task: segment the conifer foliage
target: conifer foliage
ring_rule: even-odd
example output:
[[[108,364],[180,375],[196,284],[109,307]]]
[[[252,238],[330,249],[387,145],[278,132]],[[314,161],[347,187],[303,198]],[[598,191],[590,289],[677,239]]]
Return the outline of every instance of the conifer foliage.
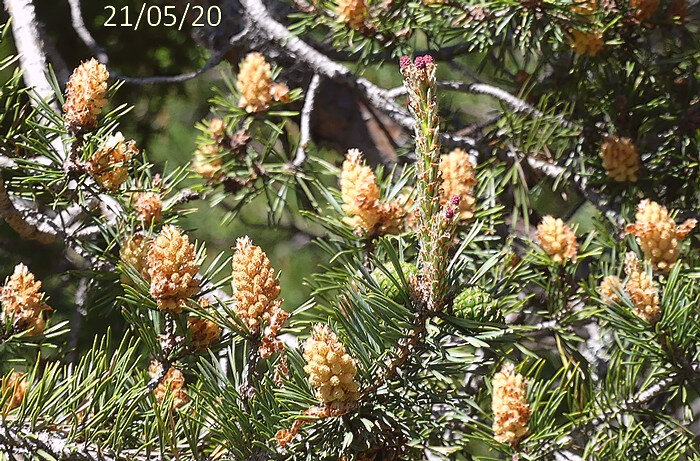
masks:
[[[112,102],[122,82],[98,59],[85,59],[65,83],[44,68],[53,95],[23,84],[23,61],[11,55],[0,63],[5,78],[0,89],[0,210],[3,236],[61,256],[61,264],[34,268],[9,246],[2,249],[0,304],[0,459],[153,460],[613,460],[700,460],[700,255],[696,228],[700,195],[700,119],[697,2],[528,0],[487,2],[455,1],[294,0],[287,5],[295,14],[280,16],[260,0],[241,0],[246,48],[211,99],[211,115],[202,121],[191,163],[159,170],[120,125],[138,114]],[[250,236],[223,233],[231,250],[207,255],[207,242],[196,241],[182,219],[194,208],[222,207],[228,222],[239,219],[245,207],[263,207],[271,229],[289,226],[311,237],[327,258],[305,281],[308,299],[300,305],[290,304],[271,255]],[[340,152],[315,142],[309,127],[322,82],[345,85],[391,125],[394,158],[381,164],[355,147]],[[472,101],[465,94],[494,99],[492,114],[472,124],[462,112]],[[109,319],[87,349],[76,340],[82,317]],[[61,291],[67,299],[48,298],[42,278],[70,280]],[[390,90],[373,83],[374,69],[401,85]],[[302,82],[287,66],[312,72]]]

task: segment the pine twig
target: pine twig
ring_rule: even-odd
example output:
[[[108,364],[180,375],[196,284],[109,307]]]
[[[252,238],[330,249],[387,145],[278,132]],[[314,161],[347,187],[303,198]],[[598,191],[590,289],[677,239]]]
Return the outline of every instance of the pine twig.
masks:
[[[95,57],[101,62],[105,64],[108,62],[108,56],[105,50],[96,41],[85,25],[81,10],[80,0],[68,0],[70,8],[71,21],[73,28],[81,39],[90,49]]]
[[[54,94],[52,87],[46,76],[47,62],[46,55],[43,49],[35,7],[32,0],[4,0],[5,8],[11,16],[11,22],[15,44],[19,55],[20,66],[23,70],[23,78],[27,87],[33,88],[37,95],[48,101]],[[57,110],[57,105],[54,100],[52,107]],[[37,103],[32,100],[32,104]]]
[[[17,232],[23,239],[30,240],[34,240],[44,244],[48,244],[54,242],[57,238],[56,233],[45,229],[40,220],[36,219],[29,213],[21,213],[15,206],[6,188],[1,173],[0,175],[0,214],[11,228]]]
[[[113,77],[128,83],[143,85],[165,83],[180,83],[197,77],[221,63],[230,49],[248,35],[249,30],[246,26],[243,30],[230,38],[228,43],[223,49],[214,51],[211,56],[202,67],[194,71],[175,75],[166,76],[134,77],[123,75],[110,68],[110,75]],[[105,50],[94,38],[85,25],[80,6],[80,0],[69,0],[72,26],[80,38],[90,49],[96,58],[102,63],[106,65],[109,61],[109,56]]]
[[[367,102],[383,112],[392,120],[407,131],[413,131],[416,122],[407,111],[392,100],[387,91],[362,77],[358,77],[348,68],[335,62],[290,32],[287,28],[272,17],[261,0],[242,0],[241,2],[252,25],[260,30],[267,38],[292,59],[309,68],[315,73],[329,79],[345,85],[360,93]],[[441,133],[440,137],[443,144],[448,147],[458,147],[462,146],[473,147],[477,144],[473,138],[449,133]]]
[[[320,83],[320,78],[318,74],[314,74],[309,85],[301,114],[300,125],[300,142],[295,157],[290,165],[294,169],[299,168],[307,159],[306,149],[311,140],[311,118],[315,105],[315,101]]]
[[[141,455],[134,453],[115,454],[93,444],[72,442],[64,433],[53,431],[33,431],[27,427],[9,427],[4,420],[0,420],[0,442],[3,452],[24,456],[24,459],[32,459],[37,453],[42,452],[57,460],[78,461],[159,461],[163,459],[160,455]]]

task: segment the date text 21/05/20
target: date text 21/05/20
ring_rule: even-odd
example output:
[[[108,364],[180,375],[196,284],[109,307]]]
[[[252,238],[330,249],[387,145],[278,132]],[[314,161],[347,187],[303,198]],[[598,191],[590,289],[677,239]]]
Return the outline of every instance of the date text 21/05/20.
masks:
[[[108,27],[119,27],[132,28],[137,31],[141,26],[156,27],[174,27],[181,31],[186,22],[192,27],[218,26],[221,22],[222,16],[220,7],[215,5],[205,7],[198,5],[185,4],[184,10],[178,11],[174,5],[148,5],[144,3],[138,11],[128,6],[119,8],[109,5],[103,7],[108,16],[103,26]]]

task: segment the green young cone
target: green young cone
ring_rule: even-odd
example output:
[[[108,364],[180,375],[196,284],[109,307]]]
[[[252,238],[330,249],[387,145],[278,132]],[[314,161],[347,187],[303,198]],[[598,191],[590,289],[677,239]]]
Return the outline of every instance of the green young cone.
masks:
[[[472,286],[466,288],[459,293],[454,300],[453,305],[453,315],[457,317],[483,322],[503,322],[503,316],[490,294],[482,288],[478,286]]]
[[[389,265],[387,268],[392,276],[390,277],[383,271],[379,268],[374,269],[371,275],[374,280],[378,283],[381,290],[386,296],[396,302],[400,301],[406,292],[406,287],[401,287],[396,285],[394,282],[401,283],[401,278],[397,270],[393,265]],[[401,262],[401,271],[407,282],[410,277],[417,274],[418,270],[414,264],[406,262]]]

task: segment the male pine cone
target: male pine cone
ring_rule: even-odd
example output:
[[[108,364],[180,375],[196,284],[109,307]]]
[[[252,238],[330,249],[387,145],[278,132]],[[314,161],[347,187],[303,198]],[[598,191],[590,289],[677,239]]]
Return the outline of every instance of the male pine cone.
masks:
[[[614,303],[619,303],[620,299],[618,293],[622,292],[624,289],[622,282],[619,277],[613,275],[609,275],[604,278],[601,282],[599,286],[598,291],[602,298],[604,303],[607,305]]]
[[[614,136],[610,136],[603,143],[600,154],[605,169],[608,176],[616,182],[636,182],[638,178],[638,172],[640,168],[640,157],[635,146],[629,138],[621,138]]]
[[[492,408],[494,415],[493,427],[494,437],[498,442],[516,445],[528,432],[527,426],[530,416],[530,410],[526,396],[526,382],[523,376],[515,371],[513,364],[508,363],[503,366],[502,370],[495,375],[492,381],[493,392],[492,397]]]
[[[594,57],[601,51],[604,45],[603,34],[600,30],[595,29],[590,31],[584,31],[576,29],[570,30],[570,42],[573,49],[576,54]]]
[[[97,124],[97,117],[107,103],[106,94],[109,74],[105,66],[94,59],[81,63],[74,71],[69,80],[66,87],[66,98],[63,109],[67,127],[72,133],[79,133],[94,128]]]
[[[353,29],[361,29],[365,24],[365,20],[368,13],[367,6],[364,0],[338,0],[336,7],[339,21],[346,24]]]
[[[156,401],[161,404],[168,399],[172,399],[172,409],[177,410],[189,402],[189,398],[185,391],[185,379],[183,374],[178,368],[170,367],[153,391]],[[161,364],[157,362],[152,362],[149,368],[149,373],[152,378],[159,377],[163,369]]]
[[[460,220],[468,220],[473,217],[475,208],[475,200],[473,196],[473,189],[476,184],[475,171],[468,154],[462,149],[454,149],[449,153],[441,157],[439,167],[442,179],[440,186],[440,201],[443,206],[454,196],[460,197],[458,208]]]
[[[358,149],[349,149],[342,167],[339,183],[343,202],[342,209],[348,216],[343,219],[349,226],[368,234],[380,233],[378,234],[394,233],[398,230],[400,223],[399,221],[403,211],[398,202],[382,203],[380,191],[375,175],[371,168],[365,164],[362,154]]]
[[[139,217],[146,227],[149,227],[153,224],[162,220],[163,216],[163,204],[162,200],[158,194],[151,192],[142,192],[135,195],[134,200],[133,207]]]
[[[192,162],[192,169],[203,178],[211,181],[219,179],[224,174],[223,167],[222,150],[217,144],[209,144],[198,147],[194,154]]]
[[[646,258],[650,260],[655,269],[667,274],[680,256],[680,243],[695,226],[697,221],[690,218],[680,225],[676,224],[666,208],[651,200],[644,200],[639,203],[636,215],[636,222],[626,226],[626,233],[635,235],[643,251]]]
[[[267,322],[280,308],[282,300],[278,298],[280,294],[280,285],[275,272],[265,252],[259,247],[253,244],[249,237],[242,237],[237,240],[232,262],[232,284],[234,308],[238,316],[254,334],[259,332],[263,322]]]
[[[599,285],[598,291],[604,304],[609,306],[615,303],[619,304],[623,301],[618,294],[625,294],[631,301],[634,314],[650,323],[655,323],[661,317],[661,309],[658,289],[654,285],[652,277],[646,272],[634,253],[628,252],[625,259],[625,271],[628,277],[624,285],[621,279],[615,275],[606,276]]]
[[[570,260],[575,260],[577,255],[578,245],[575,234],[571,228],[565,223],[561,219],[550,216],[545,216],[537,228],[536,235],[541,247],[550,258],[557,264],[564,264]]]
[[[316,391],[316,397],[324,403],[334,406],[341,406],[345,404],[351,404],[358,400],[360,396],[358,383],[355,378],[357,373],[355,361],[347,352],[343,344],[339,342],[336,335],[327,325],[319,324],[314,326],[312,334],[304,344],[303,355],[306,362],[304,370],[309,376],[309,382]]]
[[[28,383],[26,373],[13,371],[10,375],[0,380],[0,398],[4,395],[9,395],[2,409],[4,411],[10,411],[20,406],[25,396],[28,387]]]
[[[148,256],[148,271],[151,281],[150,293],[156,301],[159,309],[166,312],[177,314],[181,313],[187,299],[199,291],[199,281],[195,278],[199,270],[194,245],[190,243],[187,235],[182,234],[181,230],[171,225],[165,225],[151,246]]]
[[[0,300],[3,306],[2,319],[5,323],[12,322],[13,327],[20,331],[24,331],[27,336],[35,336],[40,334],[44,331],[45,323],[42,312],[52,309],[44,301],[44,293],[40,291],[42,283],[36,280],[34,276],[24,264],[18,264],[15,268],[13,273],[6,281],[0,292]]]
[[[122,263],[133,268],[145,281],[150,281],[150,276],[148,272],[148,264],[147,259],[151,244],[153,240],[150,236],[141,233],[137,233],[129,236],[123,240],[120,246],[120,259]],[[122,276],[122,282],[129,284],[130,280],[126,276]]]
[[[659,293],[653,282],[652,277],[646,272],[634,253],[630,252],[626,254],[625,266],[625,270],[628,276],[625,286],[625,291],[633,302],[634,312],[637,316],[650,323],[654,323],[660,319],[661,312]]]
[[[220,338],[223,330],[213,321],[204,318],[193,316],[188,317],[188,328],[191,338],[190,344],[195,351],[200,351],[208,348]],[[205,309],[210,306],[210,301],[205,298],[199,298],[199,306]]]
[[[117,190],[128,178],[128,162],[140,151],[136,148],[134,140],[126,141],[122,133],[117,133],[109,136],[98,150],[91,157],[88,161],[86,167],[87,172],[99,183],[105,188],[109,190]]]
[[[265,58],[261,53],[254,52],[248,54],[240,64],[236,85],[236,89],[242,94],[238,105],[249,113],[254,113],[263,111],[267,109],[273,101],[278,101],[287,102],[289,98],[287,85],[280,83],[274,83],[272,79],[272,70],[270,64],[266,62]]]

